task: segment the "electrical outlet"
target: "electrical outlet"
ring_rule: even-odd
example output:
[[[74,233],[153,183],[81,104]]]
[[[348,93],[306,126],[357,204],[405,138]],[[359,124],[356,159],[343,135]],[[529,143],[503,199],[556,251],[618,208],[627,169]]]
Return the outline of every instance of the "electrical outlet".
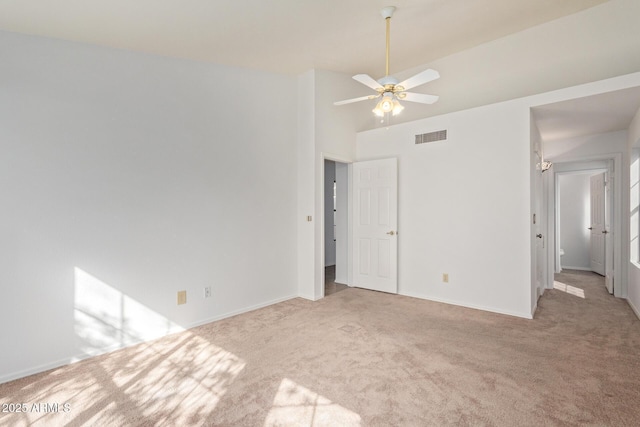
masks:
[[[449,281],[449,277],[448,273],[443,273],[442,276],[442,282],[444,283],[448,283]]]
[[[186,304],[187,300],[186,299],[186,291],[179,291],[177,294],[177,304],[179,305]]]
[[[204,297],[207,298],[211,297],[211,288],[210,286],[202,288],[204,289]]]

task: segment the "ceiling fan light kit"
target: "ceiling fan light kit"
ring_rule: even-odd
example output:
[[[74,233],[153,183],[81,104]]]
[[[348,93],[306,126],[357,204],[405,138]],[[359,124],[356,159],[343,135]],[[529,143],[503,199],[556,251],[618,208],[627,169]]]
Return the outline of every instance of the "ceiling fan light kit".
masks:
[[[428,69],[413,76],[401,82],[389,74],[390,27],[390,21],[396,9],[393,5],[381,9],[381,14],[386,22],[386,61],[385,76],[377,81],[366,74],[360,74],[353,76],[353,79],[375,90],[377,95],[366,96],[335,102],[334,105],[343,105],[360,101],[380,98],[372,112],[378,117],[384,118],[389,113],[394,116],[399,114],[404,108],[399,101],[404,100],[412,102],[427,104],[432,104],[438,100],[438,96],[416,93],[406,92],[406,90],[425,84],[440,77],[438,72],[432,69]]]

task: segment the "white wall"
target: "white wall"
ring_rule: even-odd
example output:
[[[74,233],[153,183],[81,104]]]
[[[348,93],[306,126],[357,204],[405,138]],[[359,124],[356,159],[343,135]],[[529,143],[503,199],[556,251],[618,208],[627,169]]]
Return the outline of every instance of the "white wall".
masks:
[[[530,235],[537,237],[530,240],[531,262],[531,278],[530,301],[531,305],[530,312],[534,313],[536,309],[538,297],[543,294],[546,284],[544,280],[546,276],[546,259],[544,255],[544,249],[547,237],[544,227],[546,223],[543,192],[543,174],[541,166],[543,159],[543,150],[540,132],[534,120],[533,112],[530,110],[529,114],[530,128],[529,127],[530,135],[530,161],[529,165],[530,171],[530,207],[531,211],[529,216],[530,230]]]
[[[314,288],[315,282],[316,243],[321,241],[322,237],[321,230],[316,234],[315,222],[319,221],[315,208],[315,173],[316,161],[315,138],[315,69],[298,76],[298,88],[297,119],[298,125],[297,162],[296,166],[297,170],[297,251],[298,255],[297,272],[298,295],[306,299],[315,300]],[[311,221],[307,220],[311,216]]]
[[[349,232],[348,223],[349,218],[348,201],[349,188],[348,171],[348,165],[344,163],[336,163],[337,202],[336,207],[336,272],[335,283],[348,284],[348,266],[349,268],[348,239]]]
[[[629,242],[630,254],[634,255],[624,259],[629,259],[628,266],[628,302],[634,310],[636,314],[640,317],[640,259],[637,258],[638,250],[639,218],[640,182],[640,156],[637,149],[640,148],[640,111],[639,109],[628,129],[628,137],[627,141],[628,151],[630,155],[630,173],[631,175],[629,189],[630,203],[628,212],[630,212],[629,216],[630,236]]]
[[[0,215],[0,322],[6,329],[0,336],[0,382],[19,376],[287,298],[296,296],[296,91],[282,91],[281,87],[295,87],[296,79],[284,76],[0,32],[0,145],[0,198],[3,204]],[[187,305],[176,305],[176,292],[187,290]],[[213,297],[204,299],[203,286],[211,286]]]
[[[530,229],[531,193],[530,107],[640,85],[640,73],[629,75],[506,102],[471,109],[358,134],[356,152],[358,161],[396,156],[399,161],[399,293],[524,317],[531,317],[532,302],[532,241],[535,237]],[[448,128],[449,141],[414,146],[414,135]],[[450,284],[441,283],[441,273],[449,273]]]
[[[427,68],[432,68],[440,72],[442,78],[414,90],[439,95],[441,100],[432,105],[410,104],[396,120],[397,124],[478,106],[546,92],[635,72],[640,70],[640,26],[637,19],[640,14],[640,2],[636,0],[611,0],[599,5],[460,52],[405,71],[393,74],[401,80]],[[371,129],[376,126],[370,122],[358,129]],[[366,88],[357,94],[361,96],[367,94]]]
[[[575,174],[559,176],[560,208],[560,245],[565,254],[561,257],[562,268],[590,270],[590,234],[588,228],[590,224],[590,174]]]
[[[325,266],[334,266],[336,263],[336,240],[334,240],[334,218],[333,187],[336,176],[336,163],[333,161],[325,160],[324,165],[324,218],[325,230],[324,234],[325,262]]]
[[[402,123],[523,96],[554,90],[541,98],[532,97],[531,102],[547,103],[582,96],[589,92],[600,93],[598,88],[625,87],[617,76],[636,72],[640,67],[640,56],[632,53],[640,51],[640,29],[635,18],[640,12],[640,4],[635,0],[612,0],[603,4],[458,53],[421,66],[395,74],[400,80],[428,67],[438,70],[443,76],[416,91],[441,95],[439,102],[433,105],[410,104],[394,123]],[[351,80],[349,76],[314,69],[298,79],[307,94],[300,94],[305,110],[298,116],[305,135],[299,140],[298,245],[301,262],[299,264],[299,294],[310,299],[318,299],[321,293],[323,244],[321,224],[305,223],[307,214],[320,218],[322,194],[320,190],[323,153],[336,154],[330,158],[349,162],[353,160],[353,132],[357,130],[374,129],[379,126],[363,102],[335,108],[331,102],[368,94],[367,89]],[[609,78],[618,83],[611,85],[606,79],[586,90],[587,83]],[[316,151],[315,162],[309,158],[312,150]],[[314,183],[309,182],[311,173],[315,174]],[[315,202],[309,200],[313,195]]]
[[[357,160],[397,157],[399,166],[398,249],[398,289],[400,294],[424,298],[530,318],[529,178],[529,111],[525,108],[513,108],[503,103],[473,109],[358,134]],[[415,145],[413,135],[448,129],[448,141]],[[442,273],[449,273],[449,284],[441,283]]]
[[[353,161],[355,154],[355,132],[361,122],[371,119],[370,110],[361,108],[361,103],[337,107],[332,104],[337,100],[346,99],[357,95],[361,85],[344,74],[321,70],[311,70],[298,78],[300,112],[298,118],[301,124],[298,143],[298,241],[299,255],[302,260],[298,265],[299,295],[307,299],[316,300],[322,297],[324,286],[324,228],[323,224],[324,184],[324,158],[345,163]],[[313,222],[306,222],[306,215],[313,216]]]

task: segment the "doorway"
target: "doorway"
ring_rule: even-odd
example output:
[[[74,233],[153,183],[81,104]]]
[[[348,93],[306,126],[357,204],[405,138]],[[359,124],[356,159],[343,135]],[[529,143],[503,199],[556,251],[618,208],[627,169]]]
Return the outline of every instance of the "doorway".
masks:
[[[554,216],[555,230],[555,274],[567,270],[590,271],[605,277],[604,283],[609,293],[614,293],[614,245],[609,233],[613,228],[613,213],[614,199],[613,194],[612,163],[611,159],[591,163],[591,168],[579,163],[571,163],[559,164],[555,174],[555,211]]]
[[[324,297],[346,289],[348,281],[348,215],[349,193],[349,177],[348,164],[324,158],[324,210],[323,214],[324,232]]]
[[[606,202],[606,198],[601,198],[599,194],[595,194],[591,186],[592,178],[597,177],[603,178],[604,171],[597,170],[560,174],[558,180],[559,219],[557,223],[559,245],[560,249],[560,263],[559,270],[568,269],[575,270],[592,271],[604,276],[605,272],[604,245],[599,245],[601,236],[594,236],[594,222],[598,232],[602,233],[601,229],[603,225],[601,219],[606,209],[604,205],[598,206],[604,209],[595,209],[592,205],[592,197],[601,202]],[[602,186],[604,191],[604,182]]]

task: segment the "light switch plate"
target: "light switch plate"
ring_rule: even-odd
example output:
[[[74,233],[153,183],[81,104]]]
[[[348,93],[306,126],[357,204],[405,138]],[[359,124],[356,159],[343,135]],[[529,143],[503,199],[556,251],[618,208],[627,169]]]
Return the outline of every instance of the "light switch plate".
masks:
[[[179,305],[186,304],[186,290],[184,291],[179,291],[177,294],[177,304]]]

